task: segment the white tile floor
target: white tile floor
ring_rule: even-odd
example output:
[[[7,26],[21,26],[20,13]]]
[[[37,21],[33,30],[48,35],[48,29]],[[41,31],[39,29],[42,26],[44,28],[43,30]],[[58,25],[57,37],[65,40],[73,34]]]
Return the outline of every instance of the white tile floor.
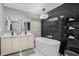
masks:
[[[42,52],[41,54],[37,49],[33,49],[28,52],[26,51],[24,52],[20,51],[19,56],[43,56]],[[29,53],[29,54],[28,55],[28,53]]]
[[[32,49],[30,49],[28,50],[22,51],[15,53],[7,55],[5,56],[28,56],[35,53],[36,52]]]
[[[38,51],[38,50],[34,48],[35,49],[31,49],[24,51],[20,51],[20,52],[8,55],[9,56],[43,56],[43,54]]]
[[[32,49],[36,52],[34,54],[28,55],[31,56],[45,56],[43,54],[36,49]]]
[[[8,55],[9,56],[46,56],[44,54],[39,51],[35,48],[34,49],[30,49],[25,51],[20,51],[20,52]]]

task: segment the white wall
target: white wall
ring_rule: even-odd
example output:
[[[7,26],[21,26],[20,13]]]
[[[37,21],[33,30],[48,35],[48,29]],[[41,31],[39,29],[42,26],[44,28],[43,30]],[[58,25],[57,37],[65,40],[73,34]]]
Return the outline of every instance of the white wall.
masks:
[[[36,16],[36,19],[34,16],[34,18],[30,16],[35,14],[29,14],[31,13],[21,11],[14,9],[6,7],[4,7],[4,16],[11,16],[18,17],[18,20],[19,24],[16,28],[19,30],[17,31],[21,31],[21,26],[20,26],[21,24],[21,20],[25,22],[30,22],[31,24],[31,31],[36,33],[36,36],[40,36],[41,34],[41,23],[39,18],[38,20]],[[39,26],[37,27],[39,28],[37,32],[35,29],[36,28],[35,25],[36,25],[35,22],[37,22]],[[12,19],[10,20],[14,20],[16,19]],[[7,27],[5,26],[4,26],[5,28]],[[4,31],[7,32],[7,30]],[[5,19],[6,21],[6,18]]]
[[[3,13],[3,6],[0,2],[0,34],[1,36],[4,30],[4,24]]]

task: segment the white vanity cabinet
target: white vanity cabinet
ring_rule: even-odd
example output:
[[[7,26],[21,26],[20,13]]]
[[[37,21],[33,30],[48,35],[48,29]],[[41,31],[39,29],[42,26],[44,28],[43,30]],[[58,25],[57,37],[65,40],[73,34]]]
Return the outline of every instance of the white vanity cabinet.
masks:
[[[28,48],[34,48],[34,35],[29,35],[27,36],[28,44]],[[30,38],[30,36],[31,36],[31,37]]]
[[[18,37],[13,37],[11,38],[12,42],[12,52],[15,52],[20,51],[20,38]]]
[[[12,51],[12,43],[10,37],[6,38],[7,37],[3,37],[1,40],[1,55],[3,55],[10,54]]]
[[[28,43],[26,35],[25,37],[21,37],[20,42],[20,46],[21,50],[29,49],[28,48]]]
[[[16,52],[24,50],[31,48],[34,48],[34,35],[28,35],[30,36],[24,35],[25,36],[21,35],[23,36],[12,36],[8,37],[10,36],[6,37],[0,37],[1,39],[0,38],[1,42],[1,54],[0,52],[1,55],[5,55]]]

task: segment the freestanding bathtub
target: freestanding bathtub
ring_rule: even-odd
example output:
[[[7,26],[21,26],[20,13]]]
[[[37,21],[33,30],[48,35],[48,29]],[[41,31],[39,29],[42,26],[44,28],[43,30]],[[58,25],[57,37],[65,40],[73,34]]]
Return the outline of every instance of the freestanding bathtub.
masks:
[[[46,56],[59,56],[59,53],[60,41],[55,40],[47,38],[40,37],[36,37],[38,38],[35,38],[35,46],[37,50],[41,53]]]

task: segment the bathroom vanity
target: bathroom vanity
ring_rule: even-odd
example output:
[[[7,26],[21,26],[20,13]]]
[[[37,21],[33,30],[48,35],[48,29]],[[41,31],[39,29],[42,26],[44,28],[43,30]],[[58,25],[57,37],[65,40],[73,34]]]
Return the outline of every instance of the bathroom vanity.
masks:
[[[32,35],[24,35],[10,36],[4,36],[0,37],[0,55],[5,55],[17,52],[28,49],[33,48],[34,48],[34,34],[30,34]]]

